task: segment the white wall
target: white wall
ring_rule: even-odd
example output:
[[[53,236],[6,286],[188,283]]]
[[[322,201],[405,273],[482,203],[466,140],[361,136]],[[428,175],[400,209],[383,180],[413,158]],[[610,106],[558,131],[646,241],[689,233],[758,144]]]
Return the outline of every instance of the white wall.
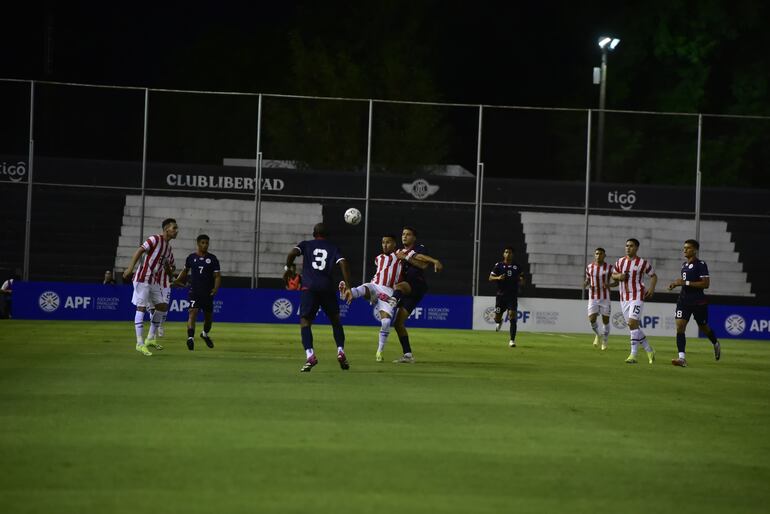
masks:
[[[587,300],[565,300],[541,298],[519,298],[518,307],[519,318],[517,328],[521,332],[586,333],[590,339],[592,332],[587,317]],[[644,333],[651,336],[668,336],[675,339],[675,321],[674,316],[675,304],[663,303],[646,303],[644,306],[642,324]],[[474,296],[473,313],[473,330],[494,330],[495,325],[493,320],[495,301],[493,296]],[[619,302],[612,301],[610,335],[629,334],[622,316]],[[697,326],[692,319],[686,331],[688,337],[697,337]],[[507,324],[502,329],[507,331]]]

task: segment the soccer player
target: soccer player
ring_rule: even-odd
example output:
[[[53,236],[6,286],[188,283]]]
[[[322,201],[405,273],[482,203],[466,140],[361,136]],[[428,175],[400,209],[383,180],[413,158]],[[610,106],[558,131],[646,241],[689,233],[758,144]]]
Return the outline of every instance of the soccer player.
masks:
[[[432,263],[435,272],[440,272],[443,268],[442,262],[426,254],[424,245],[417,242],[417,234],[414,228],[408,226],[403,228],[401,239],[403,247],[396,252],[396,256],[404,262],[404,281],[397,284],[392,297],[389,301],[392,306],[399,306],[393,326],[398,335],[404,356],[392,362],[397,363],[413,363],[414,359],[405,322],[427,292],[428,286],[423,272]]]
[[[508,246],[504,248],[502,261],[496,263],[489,275],[489,282],[497,282],[497,288],[494,319],[496,324],[496,331],[500,331],[503,321],[503,312],[507,310],[510,336],[509,347],[516,347],[515,343],[517,328],[517,310],[519,286],[523,284],[523,278],[519,265],[513,261],[514,252],[513,247]]]
[[[668,289],[672,290],[676,287],[682,286],[677,303],[675,315],[678,357],[672,360],[673,365],[681,367],[687,367],[685,350],[686,344],[685,330],[691,315],[695,320],[700,331],[708,337],[712,344],[716,361],[720,360],[722,347],[708,324],[708,317],[707,302],[704,291],[710,284],[709,272],[706,263],[698,258],[699,242],[693,239],[689,239],[684,242],[683,253],[686,260],[683,264],[681,270],[681,276],[669,284]]]
[[[335,263],[339,266],[343,276],[343,282],[340,286],[341,291],[348,289],[350,283],[348,265],[337,246],[327,240],[328,230],[322,222],[314,225],[312,240],[304,240],[289,252],[284,269],[286,272],[294,263],[294,259],[298,256],[303,255],[302,280],[300,314],[301,340],[306,353],[307,360],[299,371],[309,373],[318,362],[313,346],[312,324],[317,314],[319,307],[323,309],[330,321],[338,352],[337,359],[342,370],[350,369],[344,350],[344,331],[340,320],[337,290],[332,282],[332,270]]]
[[[349,303],[356,298],[364,298],[377,306],[381,324],[378,341],[378,347],[375,357],[376,362],[383,362],[383,353],[390,331],[394,308],[388,301],[393,294],[395,285],[401,280],[403,261],[396,257],[395,252],[397,245],[397,240],[395,235],[388,234],[383,236],[381,241],[382,253],[375,258],[376,272],[369,283],[365,283],[357,287],[342,291],[345,300]]]
[[[185,267],[173,283],[183,287],[189,274],[191,285],[188,298],[190,302],[188,310],[187,335],[186,345],[190,351],[194,351],[194,339],[196,322],[199,310],[204,312],[204,326],[200,336],[204,341],[208,348],[213,348],[214,344],[209,335],[212,326],[213,308],[213,299],[221,285],[221,273],[220,264],[216,256],[208,252],[210,241],[209,235],[201,234],[196,238],[197,250],[186,258]]]
[[[653,364],[655,357],[655,352],[653,348],[648,342],[646,336],[640,327],[639,322],[642,316],[644,300],[653,296],[657,282],[657,276],[651,263],[645,259],[640,258],[637,254],[640,242],[634,238],[629,238],[625,244],[626,256],[617,260],[613,268],[612,279],[618,282],[620,286],[620,296],[622,312],[630,332],[631,346],[631,351],[625,362],[629,364],[637,364],[637,358],[638,346],[641,345],[646,351],[649,363]],[[648,289],[644,286],[643,277],[646,273],[650,278],[650,285]]]
[[[172,254],[170,240],[177,238],[178,228],[176,221],[170,217],[162,221],[162,233],[151,236],[139,247],[133,255],[130,263],[123,273],[124,280],[128,280],[140,258],[144,257],[142,262],[133,278],[134,291],[132,301],[136,307],[135,320],[136,350],[146,356],[152,355],[148,347],[160,350],[164,349],[156,340],[157,329],[168,308],[168,304],[164,302],[160,285],[157,281],[158,273],[161,266],[168,265]],[[155,306],[155,312],[152,317],[147,339],[143,340],[143,329],[145,312],[149,306]]]
[[[587,311],[589,323],[595,335],[593,346],[598,347],[601,340],[601,350],[606,350],[610,328],[611,301],[610,296],[610,287],[617,284],[611,278],[612,266],[605,261],[606,252],[604,248],[599,247],[594,250],[594,261],[586,266],[583,288],[590,288]],[[603,324],[600,328],[597,322],[597,316],[601,314]]]

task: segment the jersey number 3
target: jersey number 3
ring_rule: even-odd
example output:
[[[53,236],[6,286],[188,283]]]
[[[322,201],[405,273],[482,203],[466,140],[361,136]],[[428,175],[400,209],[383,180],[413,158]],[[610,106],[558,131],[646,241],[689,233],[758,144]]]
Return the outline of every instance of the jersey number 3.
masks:
[[[327,261],[328,254],[326,250],[318,248],[313,251],[314,259],[312,263],[312,267],[317,270],[322,270],[326,269]]]

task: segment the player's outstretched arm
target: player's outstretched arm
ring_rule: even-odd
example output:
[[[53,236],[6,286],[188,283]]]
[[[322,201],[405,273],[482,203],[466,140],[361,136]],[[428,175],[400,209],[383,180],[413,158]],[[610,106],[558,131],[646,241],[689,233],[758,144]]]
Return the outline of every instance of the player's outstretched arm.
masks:
[[[351,283],[348,263],[346,259],[343,258],[338,261],[338,265],[342,273],[344,284],[344,296],[348,304],[350,304],[352,300],[352,294],[350,291],[350,285]]]
[[[183,287],[185,286],[188,274],[188,268],[184,268],[186,269],[183,269],[172,283],[172,285],[176,286],[177,287]]]
[[[141,245],[136,251],[132,257],[132,259],[128,267],[124,270],[123,275],[124,280],[128,280],[133,272],[134,269],[138,261],[141,257],[145,250]]]
[[[657,279],[658,279],[656,274],[652,274],[651,276],[650,287],[645,293],[645,299],[651,298],[654,294],[657,283]]]

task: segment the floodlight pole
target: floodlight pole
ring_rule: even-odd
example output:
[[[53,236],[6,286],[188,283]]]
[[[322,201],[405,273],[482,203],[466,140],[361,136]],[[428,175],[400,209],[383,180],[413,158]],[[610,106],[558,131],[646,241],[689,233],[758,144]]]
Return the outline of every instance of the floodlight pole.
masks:
[[[597,146],[595,176],[596,182],[601,182],[602,178],[603,156],[604,137],[605,115],[606,91],[607,59],[608,50],[606,45],[601,47],[602,55],[600,74],[600,88],[597,137]]]

